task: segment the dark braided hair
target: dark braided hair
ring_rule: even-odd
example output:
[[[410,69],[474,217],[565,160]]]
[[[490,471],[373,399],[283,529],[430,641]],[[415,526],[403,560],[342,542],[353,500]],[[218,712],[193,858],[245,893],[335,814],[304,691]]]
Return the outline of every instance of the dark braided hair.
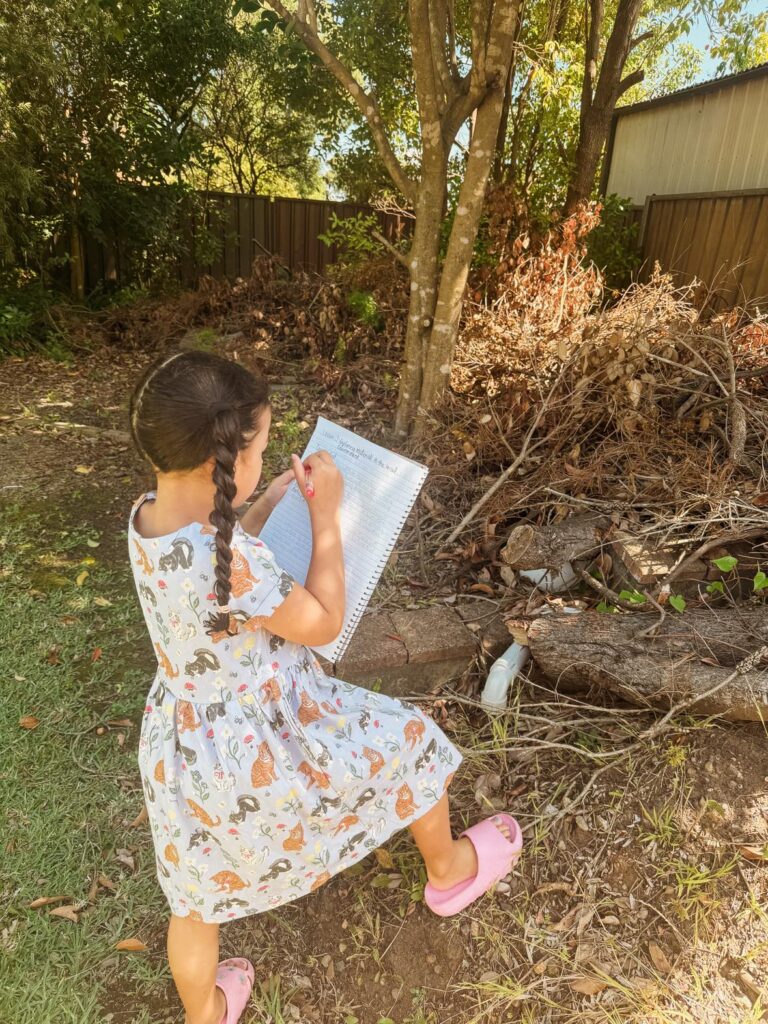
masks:
[[[239,364],[209,352],[186,350],[153,362],[137,381],[129,403],[130,432],[139,453],[161,472],[192,471],[212,457],[215,461],[212,476],[216,489],[213,509],[208,520],[215,529],[216,563],[214,591],[219,605],[205,622],[208,634],[224,631],[232,635],[229,604],[232,552],[230,547],[236,518],[232,503],[236,494],[234,468],[238,452],[245,448],[259,428],[259,417],[269,405],[268,383]]]

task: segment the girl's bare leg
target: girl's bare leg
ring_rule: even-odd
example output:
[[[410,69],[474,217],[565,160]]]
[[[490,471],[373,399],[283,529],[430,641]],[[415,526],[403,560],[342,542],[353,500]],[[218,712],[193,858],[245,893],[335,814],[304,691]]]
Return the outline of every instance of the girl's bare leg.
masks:
[[[477,874],[478,865],[474,846],[467,837],[452,839],[448,796],[446,792],[432,809],[408,827],[424,860],[429,881],[437,889],[446,889]],[[499,822],[498,827],[505,837],[510,838],[509,829],[505,822]]]
[[[167,946],[170,969],[178,992],[186,1013],[185,1024],[220,1024],[226,1011],[226,1001],[223,991],[215,985],[219,954],[219,925],[171,915],[168,932]]]

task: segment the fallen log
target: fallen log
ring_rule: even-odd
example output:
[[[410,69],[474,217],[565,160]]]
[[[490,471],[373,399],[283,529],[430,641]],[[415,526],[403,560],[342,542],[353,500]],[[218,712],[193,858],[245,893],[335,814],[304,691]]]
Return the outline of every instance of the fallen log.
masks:
[[[636,704],[667,707],[689,697],[705,693],[727,678],[744,658],[768,644],[768,615],[764,608],[687,610],[682,614],[668,614],[655,636],[635,638],[648,625],[649,615],[586,613],[578,615],[545,615],[530,622],[526,630],[532,658],[551,682],[566,689],[582,689],[592,685],[605,688]],[[768,664],[764,659],[759,665],[734,678],[714,694],[692,705],[693,713],[721,715],[730,720],[768,721]]]
[[[584,558],[595,558],[605,544],[602,538],[603,531],[611,524],[607,517],[579,514],[549,525],[537,526],[522,524],[512,529],[498,557],[508,565],[517,570],[533,570],[544,569],[558,571],[566,564]]]

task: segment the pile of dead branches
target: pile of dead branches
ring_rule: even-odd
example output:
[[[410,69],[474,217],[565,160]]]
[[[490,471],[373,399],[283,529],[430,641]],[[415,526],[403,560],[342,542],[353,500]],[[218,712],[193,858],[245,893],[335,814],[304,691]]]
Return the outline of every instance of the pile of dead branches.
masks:
[[[510,517],[547,505],[546,494],[617,501],[623,506],[675,509],[679,513],[695,505],[701,515],[719,509],[729,489],[738,489],[741,501],[768,489],[768,322],[730,315],[706,319],[689,299],[692,288],[675,288],[667,275],[656,272],[648,283],[633,285],[615,305],[582,317],[578,332],[572,319],[568,335],[531,344],[528,327],[517,314],[509,315],[498,306],[483,313],[487,361],[483,361],[483,341],[471,325],[461,338],[456,371],[465,387],[449,397],[437,416],[444,441],[465,464],[473,487],[514,462],[516,466],[490,498],[483,514]],[[483,394],[483,385],[495,374],[495,395]],[[557,306],[561,285],[550,296],[552,307]]]
[[[140,299],[128,305],[83,315],[83,310],[61,306],[55,312],[59,328],[65,331],[72,347],[91,348],[95,342],[117,345],[124,349],[164,349],[199,328],[227,335],[242,334],[244,343],[256,346],[273,343],[286,359],[308,357],[344,365],[365,354],[390,358],[398,349],[404,333],[403,273],[393,268],[391,258],[364,268],[358,290],[369,284],[377,317],[366,319],[349,299],[353,284],[337,274],[334,280],[301,272],[292,272],[273,257],[256,257],[250,277],[232,282],[203,277],[198,288],[170,296]]]

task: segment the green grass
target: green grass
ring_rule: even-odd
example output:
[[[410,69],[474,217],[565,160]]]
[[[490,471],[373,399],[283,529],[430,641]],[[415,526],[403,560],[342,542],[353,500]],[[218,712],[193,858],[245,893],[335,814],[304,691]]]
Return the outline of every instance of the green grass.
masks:
[[[106,1019],[101,1008],[115,986],[136,992],[136,1017],[121,1006],[120,1022],[148,1021],[140,998],[166,976],[158,935],[166,916],[163,898],[155,879],[150,836],[145,828],[128,828],[143,804],[135,761],[136,727],[97,729],[111,719],[129,717],[138,724],[154,663],[134,591],[127,556],[123,572],[101,564],[98,549],[88,545],[93,528],[65,532],[52,526],[53,510],[38,513],[7,504],[0,509],[0,628],[4,711],[0,725],[0,796],[3,852],[0,868],[0,953],[3,981],[0,991],[0,1020],[23,1024],[88,1024]],[[60,905],[83,906],[78,923],[49,915],[50,906],[30,910],[29,902],[44,896],[68,896]],[[114,943],[135,936],[150,944],[150,953],[117,953]],[[92,905],[87,902],[91,881],[102,871],[116,888],[100,888]],[[136,862],[136,873],[115,859],[117,849],[130,849]],[[19,726],[22,716],[34,716],[40,723],[32,730]]]

